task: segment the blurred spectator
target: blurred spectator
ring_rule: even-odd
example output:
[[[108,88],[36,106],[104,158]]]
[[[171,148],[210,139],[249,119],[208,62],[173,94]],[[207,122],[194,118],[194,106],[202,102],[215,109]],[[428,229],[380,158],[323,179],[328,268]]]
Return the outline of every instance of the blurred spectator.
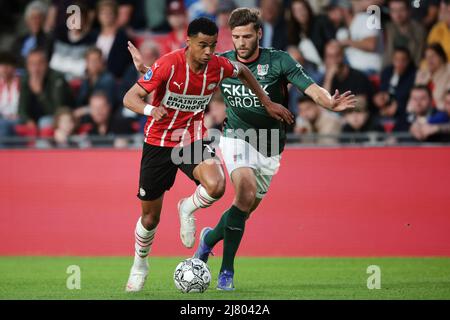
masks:
[[[4,52],[5,53],[0,53],[0,136],[10,136],[14,135],[14,127],[18,122],[19,119],[18,114],[18,107],[20,92],[20,80],[16,73],[16,59],[12,54]]]
[[[314,23],[314,17],[312,9],[309,3],[305,0],[292,0],[290,6],[290,14],[288,20],[288,44],[297,46],[303,38],[310,38],[312,31]]]
[[[86,24],[81,27],[89,29],[92,25],[95,18],[95,6],[96,0],[79,0],[75,1],[71,0],[51,0],[50,5],[46,19],[44,28],[46,32],[50,33],[56,31],[61,33],[61,30],[67,30],[67,22],[68,16],[67,9],[72,5],[77,5],[81,8],[87,11],[87,18],[81,23]]]
[[[31,51],[32,50],[38,47],[44,49],[47,57],[51,53],[52,47],[52,42],[49,36],[44,31],[44,24],[47,12],[47,5],[43,2],[37,0],[28,4],[25,10],[24,18],[26,23],[27,30],[26,34],[18,37],[13,45],[12,52],[17,55],[19,66],[23,67],[26,58]]]
[[[422,141],[433,141],[450,142],[450,89],[446,94],[445,98],[444,109],[445,113],[440,114],[435,117],[431,117],[428,121],[416,126],[413,133],[416,139]]]
[[[450,61],[450,0],[443,0],[444,14],[444,19],[440,22],[433,26],[430,32],[427,40],[429,44],[435,43],[439,43],[443,48],[446,53],[447,57],[447,61]]]
[[[76,121],[71,109],[67,107],[61,107],[56,110],[54,120],[54,130],[53,134],[54,146],[55,147],[61,148],[74,147],[79,145],[72,140],[71,139],[74,134],[75,136],[77,126]]]
[[[130,36],[134,33],[134,30],[143,30],[147,28],[146,21],[145,11],[146,2],[150,1],[134,0],[118,0],[119,9],[118,10],[118,17],[117,24],[119,28],[124,28]],[[165,1],[160,1],[164,5]]]
[[[394,48],[399,47],[405,47],[409,49],[415,65],[419,65],[422,58],[424,49],[426,34],[424,27],[421,24],[414,20],[410,19],[410,4],[408,0],[391,0],[389,3],[389,10],[391,21],[386,24],[385,29],[385,44],[383,60],[383,66],[390,64],[393,54]]]
[[[421,127],[425,124],[436,124],[445,123],[449,121],[447,112],[441,112],[436,110],[432,105],[432,98],[431,93],[428,87],[420,85],[414,87],[411,93],[410,101],[408,106],[408,110],[410,113],[410,122],[412,122],[410,129],[411,134],[418,140],[422,140],[426,139],[422,133]],[[432,140],[431,136],[428,136],[428,141]]]
[[[308,0],[309,3],[312,9],[314,14],[317,15],[324,13],[327,9],[330,4],[337,1],[333,0]]]
[[[439,8],[441,0],[421,0],[419,1],[411,1],[412,5],[412,17],[426,28],[427,32],[435,24],[438,19],[439,15]]]
[[[372,118],[367,107],[367,102],[365,96],[357,96],[357,104],[355,108],[347,110],[344,114],[344,118],[345,122],[341,132],[349,134],[353,133],[355,134],[359,133],[376,132],[384,132],[383,128]],[[350,143],[357,143],[368,142],[368,139],[363,137],[342,137],[339,142]]]
[[[118,28],[117,24],[118,12],[118,6],[116,1],[112,0],[102,0],[97,3],[98,17],[100,25],[100,29],[97,35],[96,42],[96,46],[101,49],[104,58],[107,63],[107,68],[115,77],[120,78],[131,63],[131,59],[127,47],[128,38],[125,32],[122,28]]]
[[[216,50],[219,53],[234,49],[232,38],[232,34],[230,29],[228,23],[229,18],[232,11],[237,8],[233,0],[222,0],[219,4],[217,14],[217,24],[219,29]]]
[[[128,27],[131,21],[136,8],[135,8],[139,1],[135,0],[118,0],[118,6],[117,23],[117,27],[121,28],[125,28]]]
[[[19,102],[19,114],[22,120],[26,122],[32,127],[38,125],[39,128],[46,128],[51,126],[53,122],[53,116],[57,107],[63,105],[73,106],[73,98],[69,87],[65,80],[63,75],[49,68],[45,52],[41,49],[37,48],[32,50],[27,57],[26,66],[26,73],[21,82],[21,88]]]
[[[170,28],[167,22],[167,12],[168,4],[172,0],[161,1],[163,0],[144,0],[144,11],[145,15],[146,25],[151,31],[156,32],[169,32]],[[180,1],[176,0],[174,1]]]
[[[225,114],[226,107],[222,96],[220,92],[216,92],[213,96],[208,106],[208,111],[205,115],[204,121],[205,127],[209,129],[213,129],[222,130],[223,123],[226,117],[226,112]]]
[[[373,0],[361,0],[359,1],[352,1],[353,13],[344,10],[344,14],[348,29],[340,29],[337,33],[336,38],[345,48],[345,55],[351,67],[367,74],[374,74],[381,70],[382,61],[380,52],[381,36],[380,29],[374,28],[368,26],[368,21],[373,21],[376,23],[381,23],[375,15],[369,15],[366,11],[367,7],[373,3]]]
[[[112,107],[109,102],[106,94],[102,92],[94,92],[89,99],[89,115],[82,118],[82,123],[89,127],[87,131],[88,135],[91,136],[110,137],[114,139],[114,146],[124,146],[126,140],[119,137],[114,138],[117,135],[133,134],[134,132],[131,126],[131,122],[119,117],[114,117],[112,113]],[[102,141],[97,141],[93,140],[91,145],[96,146],[107,144],[108,146],[108,142]]]
[[[285,50],[288,44],[287,33],[287,29],[283,15],[282,6],[282,0],[261,0],[260,3],[261,18],[263,23],[262,30],[262,38],[259,44],[263,47],[272,47],[279,50]]]
[[[92,47],[85,53],[86,65],[85,76],[82,82],[76,102],[76,107],[87,106],[89,101],[90,96],[93,92],[102,91],[108,96],[108,100],[113,109],[117,102],[115,98],[116,92],[116,84],[112,74],[105,70],[105,63],[102,57],[102,51],[98,48]]]
[[[182,48],[186,46],[187,26],[187,17],[185,8],[182,1],[170,1],[167,11],[167,18],[172,31],[167,35],[161,47],[161,54],[163,55],[172,51],[178,49]]]
[[[219,3],[219,0],[197,0],[199,1],[194,1],[188,8],[188,13],[189,21],[191,21],[197,18],[201,17],[205,17],[215,21],[218,7]]]
[[[382,72],[381,77],[380,91],[376,93],[373,100],[375,105],[378,109],[382,109],[392,103],[394,99],[398,105],[398,112],[405,114],[411,88],[414,86],[416,70],[408,49],[403,47],[399,47],[394,49],[391,59],[392,63],[389,67],[388,65]]]
[[[371,101],[373,94],[373,87],[366,75],[359,71],[354,69],[346,64],[344,61],[344,54],[343,49],[339,42],[335,40],[331,40],[326,46],[325,51],[325,65],[326,69],[323,83],[323,87],[330,92],[333,93],[337,90],[342,93],[346,91],[351,90],[354,95],[364,95],[367,101]]]
[[[447,57],[441,45],[437,43],[434,43],[427,46],[425,53],[425,63],[417,73],[416,77],[415,84],[428,86],[432,92],[433,96],[433,105],[440,110],[443,110],[445,93],[450,87],[450,65],[447,60]]]
[[[346,1],[338,0],[331,0],[328,6],[325,7],[326,13],[322,15],[317,16],[316,21],[313,27],[311,38],[321,57],[323,57],[324,53],[325,45],[331,40],[336,38],[336,34],[339,29],[343,27],[344,20],[343,18],[344,14],[344,10],[348,10],[350,7],[350,3]]]
[[[288,46],[287,51],[293,59],[300,63],[305,71],[315,82],[319,82],[321,78],[321,73],[317,70],[317,66],[311,62],[307,61],[302,54],[297,46]],[[296,117],[297,113],[297,102],[299,98],[302,94],[297,88],[291,84],[288,84],[289,104],[289,109]],[[292,128],[287,127],[291,130]]]
[[[66,26],[55,31],[55,40],[53,53],[50,62],[50,67],[54,70],[64,73],[66,80],[71,80],[74,78],[81,78],[84,74],[86,66],[85,61],[85,53],[89,47],[95,44],[96,37],[91,31],[91,25],[89,22],[89,13],[88,8],[81,3],[77,3],[80,9],[81,28],[68,29]]]
[[[320,135],[329,135],[331,136],[319,137],[313,141],[307,141],[322,144],[333,144],[337,143],[337,138],[332,136],[338,135],[341,131],[341,121],[337,115],[323,109],[318,105],[308,96],[302,96],[298,101],[298,113],[301,117],[297,117],[295,130],[293,131],[299,134],[305,133],[309,134],[312,133]]]
[[[288,41],[289,45],[299,46],[300,49],[306,60],[310,61],[318,65],[322,65],[322,59],[317,49],[311,39],[312,32],[315,24],[315,19],[310,4],[305,0],[293,0],[291,3],[290,9],[291,14],[288,19],[287,32],[288,30]]]

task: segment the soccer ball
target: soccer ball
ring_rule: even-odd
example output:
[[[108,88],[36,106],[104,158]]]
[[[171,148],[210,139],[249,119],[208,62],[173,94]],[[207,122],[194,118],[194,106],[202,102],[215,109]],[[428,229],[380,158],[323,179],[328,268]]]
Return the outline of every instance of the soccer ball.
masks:
[[[196,258],[189,258],[179,263],[176,268],[174,274],[174,281],[175,285],[178,289],[184,293],[189,293],[193,292],[200,293],[204,292],[208,287],[210,283],[211,279],[211,274],[208,265],[201,260]]]

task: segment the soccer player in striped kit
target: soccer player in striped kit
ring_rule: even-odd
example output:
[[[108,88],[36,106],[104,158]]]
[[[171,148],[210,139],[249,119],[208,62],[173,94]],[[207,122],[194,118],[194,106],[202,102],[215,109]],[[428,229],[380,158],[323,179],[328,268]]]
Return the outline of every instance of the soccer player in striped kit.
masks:
[[[192,247],[195,240],[195,222],[192,214],[196,209],[208,207],[223,195],[225,187],[225,177],[211,141],[204,137],[203,114],[213,93],[223,79],[234,77],[239,79],[262,101],[269,115],[280,121],[293,122],[293,115],[281,105],[271,101],[247,67],[238,62],[232,62],[226,58],[213,55],[217,41],[218,29],[214,22],[205,18],[199,18],[188,24],[187,47],[172,52],[158,59],[126,94],[123,100],[125,106],[134,112],[148,116],[144,131],[144,144],[141,162],[138,197],[141,201],[142,214],[137,222],[135,232],[135,257],[125,291],[134,292],[142,290],[149,271],[148,257],[160,217],[164,193],[172,187],[178,169],[182,170],[186,175],[198,185],[194,194],[180,203],[186,210],[180,210],[180,233],[183,243],[188,247]],[[144,100],[150,92],[154,93],[152,105],[147,104]],[[186,217],[182,216],[183,211],[190,212]]]

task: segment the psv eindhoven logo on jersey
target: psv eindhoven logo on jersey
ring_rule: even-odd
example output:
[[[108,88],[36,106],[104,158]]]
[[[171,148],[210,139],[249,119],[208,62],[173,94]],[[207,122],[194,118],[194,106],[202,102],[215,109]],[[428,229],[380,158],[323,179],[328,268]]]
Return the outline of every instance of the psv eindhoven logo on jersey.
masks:
[[[257,75],[261,77],[263,77],[268,74],[269,65],[267,64],[263,65],[259,64],[257,66]]]
[[[152,77],[153,76],[153,72],[151,68],[145,73],[145,74],[143,78],[145,81],[149,81]]]

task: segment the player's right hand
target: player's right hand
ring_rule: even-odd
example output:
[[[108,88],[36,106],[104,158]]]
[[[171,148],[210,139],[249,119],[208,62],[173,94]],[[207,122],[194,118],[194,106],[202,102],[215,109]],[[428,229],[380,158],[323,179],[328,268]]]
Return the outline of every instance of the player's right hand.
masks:
[[[161,106],[160,107],[156,107],[152,110],[151,114],[155,121],[159,121],[167,116],[168,114],[165,108]]]
[[[145,74],[147,71],[147,69],[144,64],[142,56],[138,49],[135,47],[131,41],[128,41],[128,49],[132,57],[132,59],[136,69],[141,73]]]
[[[266,110],[270,116],[280,121],[285,122],[288,124],[292,124],[294,121],[294,117],[292,113],[285,107],[282,105],[271,101],[271,102],[265,105],[266,109]]]

